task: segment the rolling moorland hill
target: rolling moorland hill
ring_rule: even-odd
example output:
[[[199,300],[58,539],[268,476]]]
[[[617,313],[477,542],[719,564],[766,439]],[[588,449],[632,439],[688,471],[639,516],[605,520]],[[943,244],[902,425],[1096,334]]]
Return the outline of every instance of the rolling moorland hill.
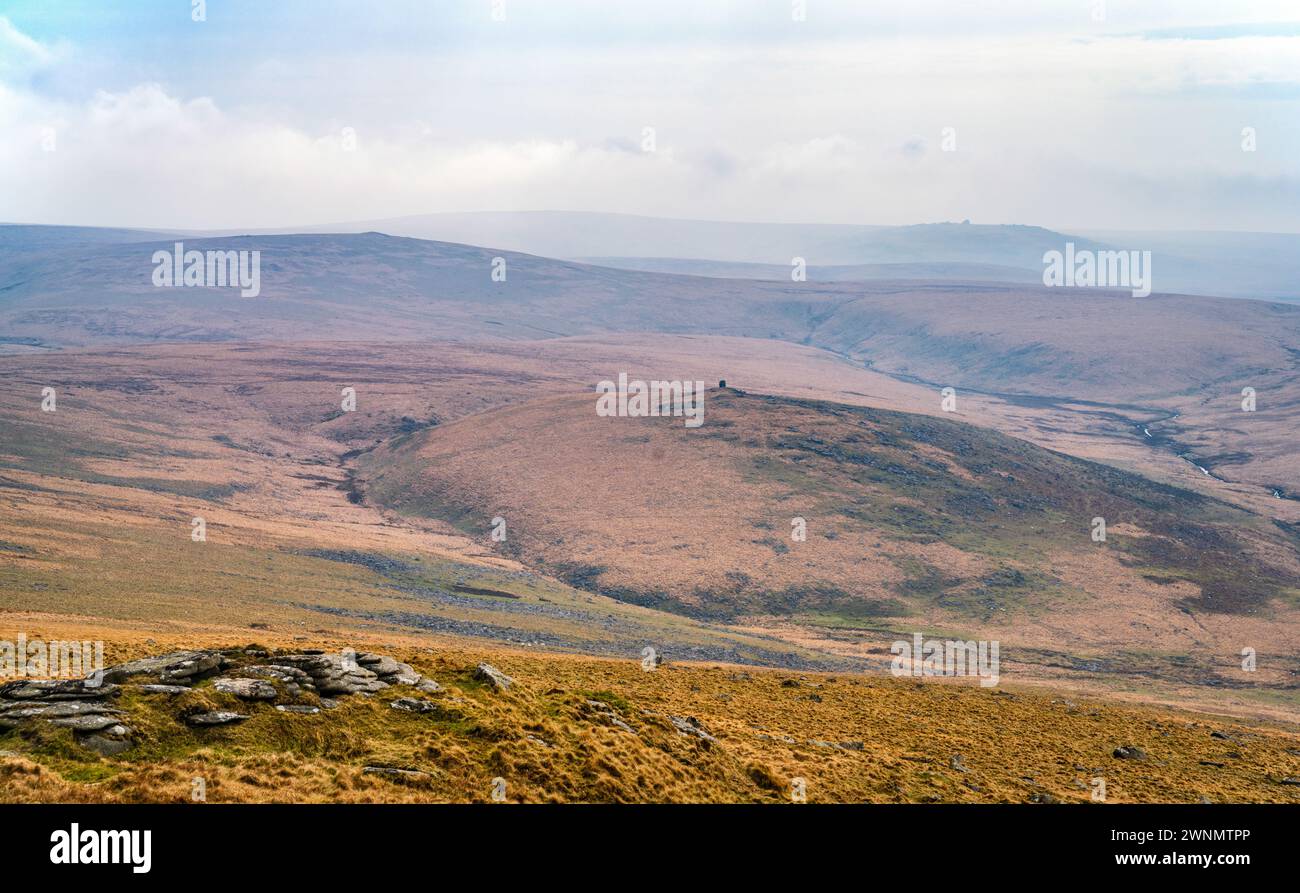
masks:
[[[1041,284],[1041,273],[1021,268],[990,264],[953,262],[869,264],[807,266],[806,271],[808,281],[929,280],[949,280],[965,282],[986,281],[1035,285]],[[578,262],[621,269],[721,278],[791,281],[792,265],[766,264],[673,258],[637,257],[579,257]]]
[[[632,331],[773,338],[833,350],[885,372],[963,389],[1127,403],[1201,391],[1230,400],[1244,387],[1294,390],[1300,365],[1300,306],[1172,295],[1135,299],[1126,292],[977,283],[902,281],[800,283],[685,276],[604,268],[477,247],[368,234],[261,236],[185,242],[188,249],[261,250],[261,297],[243,298],[231,288],[157,288],[151,284],[153,250],[172,248],[172,242],[111,244],[28,252],[0,268],[0,328],[8,341],[35,347],[185,341],[282,340],[409,340],[460,338],[538,338]],[[506,281],[492,281],[494,257],[506,260]]]
[[[795,622],[795,636],[848,633],[849,654],[881,655],[898,632],[924,628],[1003,640],[1004,657],[1017,646],[1037,653],[1026,661],[1136,676],[1147,674],[1208,686],[1242,685],[1239,652],[1244,645],[1270,653],[1270,677],[1251,677],[1281,699],[1294,698],[1292,633],[1300,619],[1300,568],[1293,529],[1197,495],[953,420],[715,389],[707,396],[704,426],[687,430],[681,418],[599,418],[591,395],[545,399],[395,438],[356,460],[366,500],[405,515],[439,519],[484,538],[493,516],[508,523],[501,552],[576,586],[633,603],[766,629]],[[1097,516],[1106,520],[1106,542],[1091,538]],[[792,538],[794,518],[807,522],[806,542]]]
[[[1033,607],[1026,600],[1048,596],[1050,570],[1033,561],[1054,549],[1099,553],[1090,537],[1092,518],[1103,517],[1113,532],[1105,545],[1132,568],[1195,584],[1199,592],[1181,605],[1195,612],[1254,614],[1300,597],[1295,548],[1284,531],[1212,499],[1046,450],[975,426],[933,417],[714,389],[708,393],[704,425],[692,431],[678,418],[599,418],[592,397],[555,398],[481,414],[469,420],[397,437],[359,459],[366,494],[381,505],[452,520],[475,532],[494,514],[516,519],[506,550],[559,572],[561,576],[650,605],[711,616],[833,608],[868,616],[907,614],[901,595],[942,588],[941,606],[976,617]],[[811,532],[806,543],[791,542],[791,517],[807,518]],[[878,579],[864,592],[864,571]]]
[[[967,223],[929,223],[900,226],[763,223],[673,219],[621,214],[557,211],[527,211],[430,214],[280,231],[349,232],[376,231],[417,238],[495,246],[521,252],[574,259],[583,257],[676,258],[729,263],[772,264],[788,268],[792,257],[801,256],[812,266],[879,264],[988,264],[1028,271],[1040,283],[1043,252],[1073,241],[1080,248],[1108,247],[1151,251],[1160,291],[1216,296],[1291,301],[1300,299],[1300,234],[1193,231],[1054,230],[1038,226]]]

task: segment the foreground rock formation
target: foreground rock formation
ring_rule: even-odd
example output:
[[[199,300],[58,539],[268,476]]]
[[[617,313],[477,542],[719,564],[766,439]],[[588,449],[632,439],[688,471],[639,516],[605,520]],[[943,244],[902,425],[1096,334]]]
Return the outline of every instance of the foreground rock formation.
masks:
[[[441,687],[406,664],[386,655],[348,650],[332,653],[316,650],[277,654],[252,646],[246,648],[219,650],[183,650],[115,665],[83,680],[20,680],[0,685],[0,731],[39,721],[72,730],[77,744],[108,756],[131,749],[135,735],[122,710],[112,704],[128,688],[149,695],[171,697],[191,691],[198,683],[210,680],[212,689],[248,702],[275,702],[280,712],[311,714],[335,706],[334,697],[373,694],[395,685],[405,685],[427,694],[440,693]],[[248,714],[229,710],[206,710],[181,714],[185,723],[196,729],[238,723],[248,718]],[[291,703],[306,694],[318,695],[319,706],[315,703]],[[416,699],[402,699],[413,712],[424,709]]]

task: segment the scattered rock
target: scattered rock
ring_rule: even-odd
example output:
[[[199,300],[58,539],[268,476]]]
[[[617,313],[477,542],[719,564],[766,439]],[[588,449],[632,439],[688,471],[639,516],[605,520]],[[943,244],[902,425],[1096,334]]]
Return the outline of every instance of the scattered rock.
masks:
[[[601,701],[587,699],[586,704],[594,716],[603,720],[613,726],[634,735],[639,734],[629,725],[606,703]]]
[[[69,717],[94,714],[98,715],[119,714],[124,711],[98,702],[65,701],[50,703],[18,702],[0,709],[3,717],[21,719],[39,717],[47,718],[62,717]]]
[[[106,731],[113,734],[119,730],[124,734],[117,736],[110,736],[110,734],[91,734],[77,739],[79,744],[104,756],[115,756],[128,750],[132,747],[132,743],[127,736],[130,730],[123,726],[117,726]]]
[[[377,775],[404,782],[423,782],[432,779],[432,774],[423,771],[391,767],[367,766],[363,770],[364,774]]]
[[[1139,761],[1148,759],[1148,755],[1144,749],[1138,746],[1121,746],[1116,748],[1113,752],[1113,756],[1118,759],[1134,760]]]
[[[717,739],[701,726],[694,717],[684,717],[669,715],[668,719],[682,736],[694,736],[709,744],[716,743]]]
[[[144,684],[138,686],[139,690],[147,693],[172,695],[181,694],[191,690],[189,687],[183,685],[167,684]]]
[[[320,714],[321,708],[310,705],[302,705],[294,704],[292,705],[277,705],[275,709],[281,712],[309,715],[314,714]]]
[[[227,711],[213,711],[190,715],[185,720],[189,725],[201,727],[223,725],[242,721],[248,719],[248,715]]]
[[[968,767],[964,764],[963,758],[961,754],[956,754],[950,757],[950,766],[953,770],[964,773],[969,771]]]
[[[498,691],[503,691],[509,688],[513,683],[513,679],[507,676],[489,664],[480,662],[475,671],[474,678],[487,683]]]
[[[439,709],[438,704],[434,702],[410,698],[399,698],[390,703],[391,708],[408,712],[417,713],[426,713],[435,711]]]
[[[110,716],[96,715],[82,715],[54,718],[47,720],[53,725],[72,729],[78,732],[95,732],[119,725],[118,720]]]

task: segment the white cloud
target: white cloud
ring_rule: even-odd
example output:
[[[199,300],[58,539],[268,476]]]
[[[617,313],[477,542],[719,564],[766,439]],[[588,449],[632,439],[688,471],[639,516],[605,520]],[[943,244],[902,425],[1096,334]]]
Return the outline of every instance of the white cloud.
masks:
[[[58,58],[55,50],[35,40],[17,29],[7,17],[0,15],[0,77],[11,78],[35,72],[52,64]]]
[[[1299,228],[1288,202],[1300,181],[1296,103],[1237,95],[1261,84],[1300,85],[1300,38],[1247,36],[1221,40],[1143,39],[1139,36],[1018,33],[972,38],[946,32],[905,38],[845,35],[812,42],[622,45],[502,47],[487,43],[414,55],[359,47],[355,56],[267,57],[223,71],[187,71],[187,79],[150,81],[71,97],[43,92],[30,82],[33,72],[75,70],[77,56],[36,42],[0,17],[0,130],[14,137],[0,143],[0,220],[235,229],[346,221],[450,210],[561,208],[715,218],[887,223],[951,219],[1055,225]],[[1242,126],[1258,128],[1260,151],[1247,156],[1238,145]],[[946,126],[957,130],[957,153],[938,150]],[[657,152],[640,151],[644,126],[656,128]],[[45,151],[41,138],[48,128],[58,133],[55,152]],[[343,128],[355,129],[356,151],[346,150]]]

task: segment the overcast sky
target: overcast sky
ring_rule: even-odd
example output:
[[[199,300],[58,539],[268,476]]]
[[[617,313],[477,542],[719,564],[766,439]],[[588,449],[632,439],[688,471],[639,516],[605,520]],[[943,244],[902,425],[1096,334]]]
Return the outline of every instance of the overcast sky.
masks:
[[[289,226],[448,211],[550,209],[603,211],[711,219],[888,224],[957,220],[1070,228],[1183,228],[1300,232],[1300,8],[1295,0],[1023,0],[806,0],[806,21],[796,21],[795,0],[275,0],[209,0],[204,22],[192,21],[191,0],[0,0],[0,221],[201,228]],[[1255,130],[1256,152],[1241,149],[1246,127]],[[944,128],[955,130],[955,151],[944,151]],[[654,152],[644,151],[645,128],[654,128]]]

